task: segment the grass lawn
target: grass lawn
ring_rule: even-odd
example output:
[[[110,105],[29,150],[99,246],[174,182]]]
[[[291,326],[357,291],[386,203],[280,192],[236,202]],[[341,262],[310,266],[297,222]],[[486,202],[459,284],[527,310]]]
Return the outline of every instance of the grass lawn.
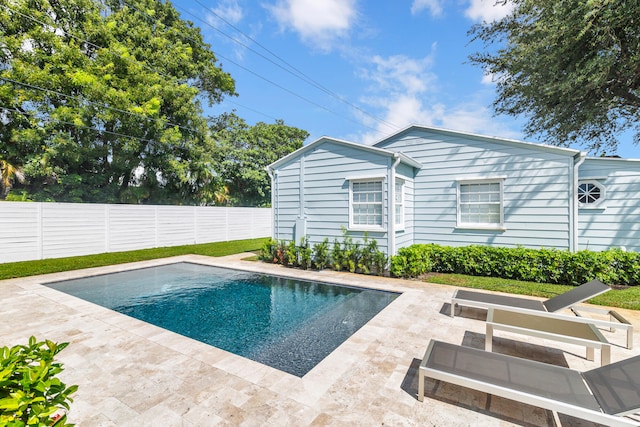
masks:
[[[16,278],[78,269],[118,264],[180,255],[193,254],[212,256],[222,256],[245,252],[258,252],[267,239],[253,239],[236,241],[158,248],[83,256],[19,262],[0,264],[0,279]],[[568,286],[518,281],[488,277],[481,277],[452,274],[431,274],[422,280],[429,282],[455,286],[481,289],[549,298],[566,291]],[[640,310],[640,287],[631,287],[624,289],[614,289],[591,300],[588,302],[595,304],[636,310]]]
[[[450,285],[459,287],[474,288],[516,294],[549,298],[565,292],[569,289],[566,285],[549,284],[519,281],[489,277],[484,277],[470,276],[458,274],[437,274],[433,273],[422,279],[427,282]],[[640,310],[640,286],[635,286],[622,289],[613,289],[590,300],[588,302],[593,304],[637,310]]]
[[[251,240],[243,240],[202,244],[147,249],[141,250],[98,254],[93,255],[18,262],[0,264],[0,279],[16,278],[86,268],[96,267],[182,255],[193,254],[211,256],[222,256],[245,252],[255,252],[259,250],[267,239],[253,239]]]

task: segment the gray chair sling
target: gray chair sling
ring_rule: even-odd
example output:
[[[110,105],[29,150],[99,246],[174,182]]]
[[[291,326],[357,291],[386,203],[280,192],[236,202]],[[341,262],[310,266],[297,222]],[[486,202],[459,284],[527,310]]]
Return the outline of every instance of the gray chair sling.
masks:
[[[514,310],[520,309],[550,312],[556,312],[587,300],[610,290],[610,287],[596,279],[573,288],[566,292],[549,299],[542,301],[525,298],[511,296],[491,294],[460,289],[456,290],[452,298],[451,317],[455,317],[455,305],[460,305],[483,308],[493,307]]]
[[[625,416],[640,410],[640,355],[582,373],[568,368],[497,353],[493,353],[473,348],[432,340],[428,347],[419,369],[419,379],[418,400],[424,401],[425,377],[447,382],[560,413],[611,426],[639,426],[640,421]]]
[[[619,328],[626,331],[626,347],[630,350],[633,346],[633,325],[618,313],[612,310],[599,309],[583,306],[577,307],[578,304],[612,289],[598,280],[593,280],[573,288],[566,292],[544,301],[526,298],[458,289],[453,293],[450,312],[451,317],[455,317],[455,305],[489,309],[493,308],[525,313],[533,311],[552,313],[557,313],[569,307],[578,317],[572,318],[578,322],[587,323],[613,330]],[[609,315],[610,320],[588,317],[581,317],[580,311],[589,311]]]

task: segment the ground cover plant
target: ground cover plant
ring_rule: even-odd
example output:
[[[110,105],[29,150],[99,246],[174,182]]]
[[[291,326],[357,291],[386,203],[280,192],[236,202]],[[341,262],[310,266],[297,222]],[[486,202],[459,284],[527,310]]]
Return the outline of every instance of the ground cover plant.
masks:
[[[66,271],[84,268],[96,267],[175,256],[191,254],[210,256],[224,256],[244,252],[253,252],[258,251],[267,239],[259,239],[241,240],[233,241],[157,248],[82,256],[28,261],[0,264],[0,279],[4,279]]]

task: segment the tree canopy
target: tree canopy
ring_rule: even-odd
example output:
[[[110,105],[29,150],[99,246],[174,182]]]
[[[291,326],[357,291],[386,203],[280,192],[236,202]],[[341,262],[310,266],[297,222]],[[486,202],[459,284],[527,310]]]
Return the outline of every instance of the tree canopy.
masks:
[[[224,183],[228,196],[224,200],[228,203],[247,206],[264,206],[271,203],[270,197],[271,183],[265,168],[271,163],[303,146],[304,140],[310,135],[306,131],[285,125],[283,121],[277,120],[273,125],[260,122],[253,126],[248,126],[245,121],[233,113],[220,116],[211,122],[211,128],[213,137],[216,142],[215,157],[220,177]]]
[[[226,96],[236,95],[233,77],[221,69],[210,46],[203,41],[200,30],[188,21],[182,20],[170,2],[150,0],[15,0],[0,4],[0,164],[2,175],[0,199],[13,184],[12,198],[47,201],[134,203],[215,204],[224,192],[227,167],[219,165],[228,159],[215,158],[219,145],[213,138],[203,108],[220,102]]]
[[[634,144],[640,142],[640,1],[634,0],[499,0],[498,3],[513,3],[514,10],[503,19],[474,26],[470,32],[473,38],[484,43],[485,51],[470,55],[471,62],[482,67],[487,74],[493,75],[497,83],[497,97],[493,105],[496,112],[517,116],[521,115],[526,118],[525,132],[529,136],[543,136],[547,143],[561,146],[582,145],[593,154],[615,154],[618,144],[618,138],[623,131],[634,132]]]

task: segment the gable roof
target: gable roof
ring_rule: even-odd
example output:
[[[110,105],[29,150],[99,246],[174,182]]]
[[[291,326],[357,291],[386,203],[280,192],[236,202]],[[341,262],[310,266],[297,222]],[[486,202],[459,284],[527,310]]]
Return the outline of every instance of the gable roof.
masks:
[[[276,169],[308,152],[313,150],[325,143],[331,143],[345,146],[351,148],[377,154],[384,157],[395,158],[399,158],[401,162],[418,169],[422,168],[422,164],[402,153],[370,146],[324,136],[276,161],[267,166],[268,169]]]
[[[467,132],[450,130],[441,128],[417,125],[413,124],[372,144],[372,147],[378,147],[399,138],[403,135],[415,131],[423,131],[450,136],[464,137],[464,138],[515,146],[519,146],[535,150],[537,150],[574,157],[582,152],[579,150],[553,146],[497,137],[481,135]]]

